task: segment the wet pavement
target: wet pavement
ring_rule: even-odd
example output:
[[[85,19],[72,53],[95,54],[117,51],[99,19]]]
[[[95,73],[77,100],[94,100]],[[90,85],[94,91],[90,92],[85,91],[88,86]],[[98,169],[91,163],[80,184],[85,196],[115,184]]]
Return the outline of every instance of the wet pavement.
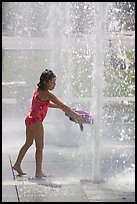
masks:
[[[3,160],[2,183],[2,202],[135,202],[134,170],[134,164],[129,168],[127,168],[120,173],[114,176],[114,175],[105,180],[101,180],[100,183],[94,183],[91,178],[89,170],[87,167],[90,162],[88,158],[84,163],[85,167],[83,167],[81,162],[76,155],[75,159],[70,158],[71,152],[75,150],[71,148],[64,148],[47,145],[46,155],[47,159],[44,160],[43,167],[47,172],[52,174],[52,176],[47,178],[35,178],[34,175],[35,162],[34,157],[34,150],[30,150],[30,151],[25,158],[22,165],[24,170],[29,175],[20,177],[15,173],[17,172],[12,172],[10,160],[13,163],[16,157],[15,153],[5,154],[3,152]]]

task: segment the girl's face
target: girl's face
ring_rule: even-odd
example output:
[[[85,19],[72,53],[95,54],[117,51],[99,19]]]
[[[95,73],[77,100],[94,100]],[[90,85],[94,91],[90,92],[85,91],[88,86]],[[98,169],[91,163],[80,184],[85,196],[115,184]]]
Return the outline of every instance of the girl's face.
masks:
[[[48,81],[46,86],[48,90],[53,90],[55,88],[56,84],[56,78],[53,78],[49,81]]]

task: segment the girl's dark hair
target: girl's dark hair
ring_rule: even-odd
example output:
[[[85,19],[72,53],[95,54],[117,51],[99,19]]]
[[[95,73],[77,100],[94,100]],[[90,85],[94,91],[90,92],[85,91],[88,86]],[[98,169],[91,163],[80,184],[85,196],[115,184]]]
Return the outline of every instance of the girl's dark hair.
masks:
[[[44,82],[46,81],[47,82],[51,80],[52,78],[56,78],[56,76],[53,72],[52,70],[45,69],[42,73],[40,77],[40,81],[38,84],[37,83],[38,89],[43,90],[44,90]]]

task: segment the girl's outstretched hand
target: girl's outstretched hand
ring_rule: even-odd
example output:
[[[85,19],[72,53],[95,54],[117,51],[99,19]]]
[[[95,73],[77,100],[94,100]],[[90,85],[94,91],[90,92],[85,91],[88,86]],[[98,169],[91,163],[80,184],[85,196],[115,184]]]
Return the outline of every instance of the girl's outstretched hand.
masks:
[[[75,111],[75,115],[71,116],[73,115],[70,116],[70,113],[65,112],[65,115],[69,117],[71,121],[75,122],[76,123],[81,124],[85,123],[85,121],[81,114],[80,114],[76,112]]]
[[[77,121],[77,123],[81,124],[85,123],[85,121],[83,117],[81,117],[83,116],[78,114],[78,118],[76,119]]]

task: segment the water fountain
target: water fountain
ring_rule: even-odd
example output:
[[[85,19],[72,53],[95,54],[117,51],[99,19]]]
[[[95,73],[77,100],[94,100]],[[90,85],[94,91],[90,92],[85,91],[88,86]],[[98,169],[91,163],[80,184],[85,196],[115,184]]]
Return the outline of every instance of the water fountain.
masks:
[[[91,110],[95,120],[94,125],[90,126],[85,125],[84,132],[80,133],[79,128],[76,124],[72,123],[60,112],[53,110],[49,111],[47,121],[44,122],[50,129],[45,132],[50,135],[46,143],[64,147],[67,146],[71,148],[71,154],[70,158],[78,161],[77,171],[72,174],[84,179],[92,180],[95,183],[100,183],[106,179],[112,177],[134,165],[134,83],[130,78],[132,73],[132,69],[118,69],[114,67],[116,61],[118,57],[118,53],[123,53],[129,57],[134,59],[134,36],[131,31],[127,36],[121,29],[116,18],[115,12],[118,14],[123,11],[114,6],[116,2],[41,2],[3,2],[3,15],[6,23],[3,26],[3,30],[10,34],[3,36],[3,70],[2,74],[3,80],[3,118],[7,123],[7,114],[10,110],[10,118],[19,117],[23,118],[29,105],[31,97],[39,76],[45,67],[51,67],[57,75],[57,86],[54,93],[69,105],[81,107],[87,111]],[[16,111],[16,103],[19,95],[21,100],[28,102],[20,103],[20,109]],[[25,95],[20,95],[26,86]],[[56,132],[54,126],[58,131],[58,136],[55,137]],[[130,146],[132,150],[130,155],[128,149]],[[132,52],[127,53],[126,47]],[[132,4],[128,4],[129,8],[132,8]],[[134,11],[129,9],[130,13]],[[4,139],[4,148],[6,146]]]

